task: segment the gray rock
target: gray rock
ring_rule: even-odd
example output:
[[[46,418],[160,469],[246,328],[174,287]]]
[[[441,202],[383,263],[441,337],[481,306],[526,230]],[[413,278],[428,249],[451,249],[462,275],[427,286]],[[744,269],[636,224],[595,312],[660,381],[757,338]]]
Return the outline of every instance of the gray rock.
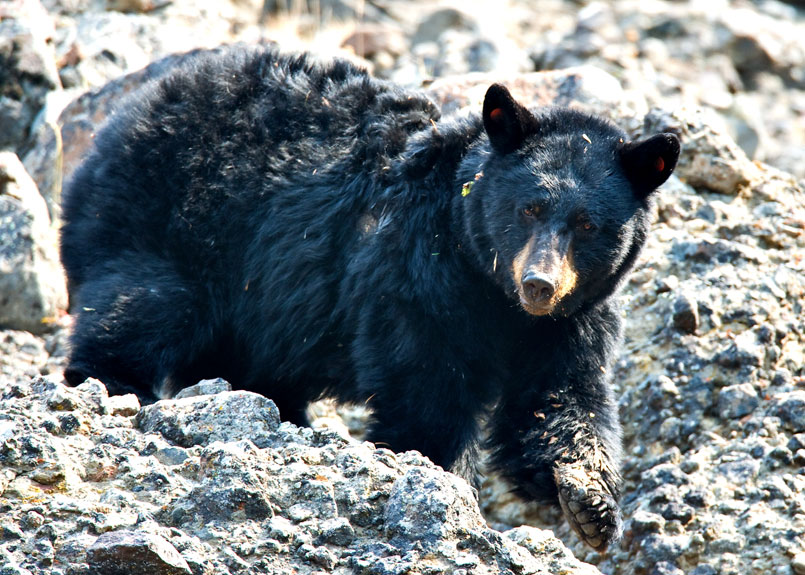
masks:
[[[800,433],[805,431],[805,391],[800,390],[779,394],[774,400],[772,408],[772,412],[782,419],[784,426],[795,433]]]
[[[0,326],[42,333],[50,329],[60,311],[68,307],[64,275],[58,260],[56,233],[51,227],[47,208],[34,183],[15,154],[8,152],[0,152]]]
[[[651,533],[662,533],[665,523],[665,519],[661,515],[641,510],[634,513],[629,523],[628,527],[634,535],[639,536]]]
[[[668,561],[661,561],[654,566],[651,571],[649,575],[685,575],[684,572],[673,563]]]
[[[225,392],[232,391],[232,386],[225,380],[220,377],[215,379],[203,380],[196,384],[179,390],[173,398],[175,400],[206,395],[212,395]]]
[[[182,399],[162,400],[142,408],[137,414],[136,424],[144,432],[160,433],[168,440],[180,446],[207,445],[215,441],[237,441],[241,439],[249,439],[260,448],[269,444],[273,433],[279,425],[279,413],[273,402],[263,396],[248,391],[231,391],[208,395],[193,396]]]
[[[674,328],[686,333],[691,334],[695,333],[699,326],[699,315],[698,304],[695,299],[689,294],[681,294],[674,300],[672,320]]]
[[[478,531],[485,522],[476,507],[474,513],[455,514],[458,508],[473,508],[474,498],[472,491],[467,483],[453,476],[440,473],[436,470],[421,468],[414,468],[409,471],[395,483],[386,506],[384,518],[387,533],[392,543],[405,548],[420,544],[425,551],[435,549],[444,538],[453,538],[460,532]]]
[[[274,427],[264,448],[239,437],[208,442],[205,447],[167,447],[164,439],[152,433],[160,424],[145,432],[134,425],[135,418],[104,409],[110,400],[102,383],[91,380],[74,389],[43,379],[16,384],[14,392],[0,386],[0,491],[7,506],[0,529],[0,559],[33,573],[52,573],[41,564],[58,559],[65,573],[88,573],[102,575],[150,573],[342,573],[346,572],[391,573],[414,572],[426,564],[433,573],[471,572],[532,574],[558,572],[570,575],[601,575],[598,570],[577,560],[549,531],[523,527],[501,534],[486,526],[469,485],[440,469],[415,452],[400,454],[344,439],[335,434],[297,428],[287,423]],[[255,420],[255,411],[244,408],[235,391],[160,402],[158,413],[177,412],[177,422],[199,409],[198,425],[209,424],[211,434],[223,435],[217,418]],[[40,422],[64,408],[83,425],[85,433],[53,434]],[[43,484],[49,469],[62,470],[57,484]],[[243,436],[254,435],[245,420],[240,427]],[[57,490],[58,497],[43,495]]]
[[[753,385],[748,383],[744,383],[726,387],[720,390],[718,398],[718,406],[719,416],[723,419],[734,419],[747,415],[756,409],[760,402],[759,397]]]
[[[448,31],[458,31],[473,32],[478,29],[478,25],[472,16],[462,11],[452,8],[444,8],[435,11],[424,17],[418,26],[412,37],[412,45],[428,42],[438,42],[444,33]]]
[[[805,552],[801,552],[794,556],[791,562],[791,566],[793,570],[796,575],[805,575]]]
[[[731,195],[739,193],[760,175],[759,170],[731,138],[717,116],[700,109],[694,110],[679,108],[671,112],[655,109],[646,115],[644,122],[644,133],[652,133],[663,131],[670,131],[676,133],[682,141],[682,149],[675,173],[693,187]]]
[[[628,113],[633,104],[626,96],[618,80],[602,70],[591,66],[581,66],[574,68],[545,72],[538,72],[526,74],[478,73],[455,76],[434,81],[428,88],[428,93],[442,107],[443,113],[448,114],[482,101],[486,90],[492,82],[504,82],[517,99],[531,106],[543,106],[554,105],[574,107],[613,118],[620,117]]]
[[[0,27],[0,101],[0,150],[8,149],[20,152],[27,142],[34,119],[44,104],[47,93],[60,87],[60,83],[52,47],[49,43],[54,34],[53,22],[38,0],[27,0],[23,2],[4,3]]]
[[[167,540],[155,534],[130,531],[118,531],[102,534],[87,551],[86,560],[91,574],[96,575],[188,575],[192,573],[187,563],[180,554]]]

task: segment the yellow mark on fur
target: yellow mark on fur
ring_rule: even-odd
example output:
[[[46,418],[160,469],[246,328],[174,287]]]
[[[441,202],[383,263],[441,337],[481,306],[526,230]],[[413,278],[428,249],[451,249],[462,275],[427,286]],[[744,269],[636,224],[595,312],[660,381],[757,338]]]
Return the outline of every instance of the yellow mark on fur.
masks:
[[[462,191],[461,193],[462,197],[464,197],[468,196],[471,192],[472,187],[474,183],[474,182],[470,181],[469,182],[465,182],[462,187]]]
[[[588,135],[583,133],[582,135],[582,139],[583,139],[587,142],[591,144],[592,143],[591,140]]]
[[[576,286],[578,279],[578,273],[573,265],[571,253],[562,260],[560,270],[559,279],[556,291],[551,301],[554,305],[572,292]]]

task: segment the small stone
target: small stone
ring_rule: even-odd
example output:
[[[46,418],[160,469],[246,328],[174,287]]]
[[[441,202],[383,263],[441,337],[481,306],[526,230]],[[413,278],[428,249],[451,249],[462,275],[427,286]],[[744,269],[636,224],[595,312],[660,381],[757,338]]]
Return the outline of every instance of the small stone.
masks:
[[[230,383],[221,378],[201,380],[197,384],[184,388],[177,392],[173,399],[180,399],[205,395],[212,395],[229,391],[233,391]]]
[[[712,505],[714,499],[711,493],[704,489],[692,489],[684,495],[683,500],[688,504],[695,508],[703,509]]]
[[[347,519],[342,517],[325,520],[321,525],[321,537],[324,542],[343,547],[348,546],[353,540],[355,536],[354,530]]]
[[[296,529],[290,521],[284,517],[280,516],[273,516],[268,523],[269,535],[280,542],[286,542],[290,541]]]
[[[684,525],[690,522],[694,516],[694,511],[692,507],[678,502],[670,502],[665,508],[662,513],[662,516],[667,520],[678,520]]]
[[[743,383],[726,387],[720,390],[718,398],[718,408],[719,416],[723,419],[733,419],[745,416],[753,412],[758,406],[760,402],[759,397],[753,385],[749,383]]]
[[[678,288],[679,284],[679,280],[677,276],[673,275],[663,276],[657,279],[656,284],[656,289],[657,293],[665,293],[674,291]]]
[[[116,531],[102,534],[87,551],[86,560],[91,575],[187,575],[192,573],[187,563],[171,543],[162,537],[151,533],[128,531]]]
[[[684,575],[684,572],[680,569],[673,563],[668,561],[661,561],[654,566],[649,575]]]
[[[73,396],[63,385],[51,391],[47,398],[47,404],[49,409],[57,411],[72,411],[76,409],[77,404]]]
[[[799,433],[792,435],[787,445],[790,450],[795,451],[801,449],[805,449],[805,433]],[[0,439],[2,436],[0,434]]]
[[[694,334],[700,325],[699,316],[698,304],[695,298],[688,294],[681,294],[674,300],[672,320],[674,328],[685,333]]]
[[[126,394],[124,395],[119,395],[111,396],[104,402],[105,404],[107,413],[116,416],[128,417],[136,415],[139,411],[141,406],[139,400],[135,394]]]
[[[791,563],[791,567],[796,575],[805,575],[805,552],[800,552],[794,556]]]
[[[58,257],[56,231],[52,228],[47,206],[33,181],[16,155],[6,151],[0,151],[0,324],[7,328],[24,330],[39,334],[51,329],[59,312],[67,308],[67,297],[65,279]]]
[[[32,479],[37,482],[44,485],[55,485],[65,480],[65,469],[60,463],[54,462],[42,462],[31,474]]]
[[[805,391],[800,390],[779,394],[774,400],[773,413],[781,418],[785,427],[793,432],[798,433],[805,431]]]
[[[249,439],[259,447],[265,447],[270,444],[273,432],[280,424],[279,412],[271,400],[261,395],[246,391],[225,391],[211,395],[201,395],[161,401],[143,407],[138,413],[135,420],[137,426],[144,432],[159,432],[169,441],[182,447],[190,447],[194,445],[207,445],[215,441],[238,441],[242,439]]]
[[[157,460],[164,465],[171,466],[179,465],[180,464],[187,460],[188,456],[187,451],[183,448],[171,446],[166,448],[158,449],[154,454]]]
[[[631,519],[631,529],[635,535],[643,535],[649,533],[661,533],[665,524],[665,520],[661,515],[640,510],[635,512]]]

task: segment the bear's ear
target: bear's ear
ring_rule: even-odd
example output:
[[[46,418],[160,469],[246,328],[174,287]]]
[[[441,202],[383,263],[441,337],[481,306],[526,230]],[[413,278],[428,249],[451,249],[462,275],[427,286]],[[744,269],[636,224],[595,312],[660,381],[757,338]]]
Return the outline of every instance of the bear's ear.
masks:
[[[517,149],[522,143],[525,137],[537,131],[538,127],[536,119],[527,109],[515,101],[506,87],[500,84],[493,84],[486,92],[483,107],[483,122],[485,130],[494,149],[503,154],[509,153]]]
[[[645,139],[626,143],[621,146],[619,151],[620,159],[626,175],[633,185],[635,192],[641,199],[646,197],[669,178],[676,165],[681,148],[679,138],[671,133],[661,133]]]

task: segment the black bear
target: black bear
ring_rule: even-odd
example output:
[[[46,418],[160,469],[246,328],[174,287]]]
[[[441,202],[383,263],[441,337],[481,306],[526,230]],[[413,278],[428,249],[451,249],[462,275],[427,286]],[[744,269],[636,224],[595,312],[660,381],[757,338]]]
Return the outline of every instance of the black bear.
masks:
[[[398,451],[417,449],[442,466],[473,480],[484,430],[493,464],[526,498],[559,501],[570,524],[589,545],[602,550],[619,535],[620,429],[608,377],[621,325],[613,295],[636,259],[649,231],[652,192],[669,177],[679,154],[679,141],[668,133],[633,142],[609,121],[567,109],[527,110],[501,84],[489,87],[481,115],[441,120],[438,108],[423,94],[380,81],[346,61],[318,63],[306,55],[284,55],[271,48],[242,46],[198,53],[169,75],[143,88],[97,135],[95,147],[65,190],[61,249],[76,317],[66,380],[74,385],[91,376],[102,380],[112,393],[132,392],[149,402],[205,378],[218,377],[273,398],[284,418],[302,424],[307,403],[324,396],[371,405],[370,439]]]

